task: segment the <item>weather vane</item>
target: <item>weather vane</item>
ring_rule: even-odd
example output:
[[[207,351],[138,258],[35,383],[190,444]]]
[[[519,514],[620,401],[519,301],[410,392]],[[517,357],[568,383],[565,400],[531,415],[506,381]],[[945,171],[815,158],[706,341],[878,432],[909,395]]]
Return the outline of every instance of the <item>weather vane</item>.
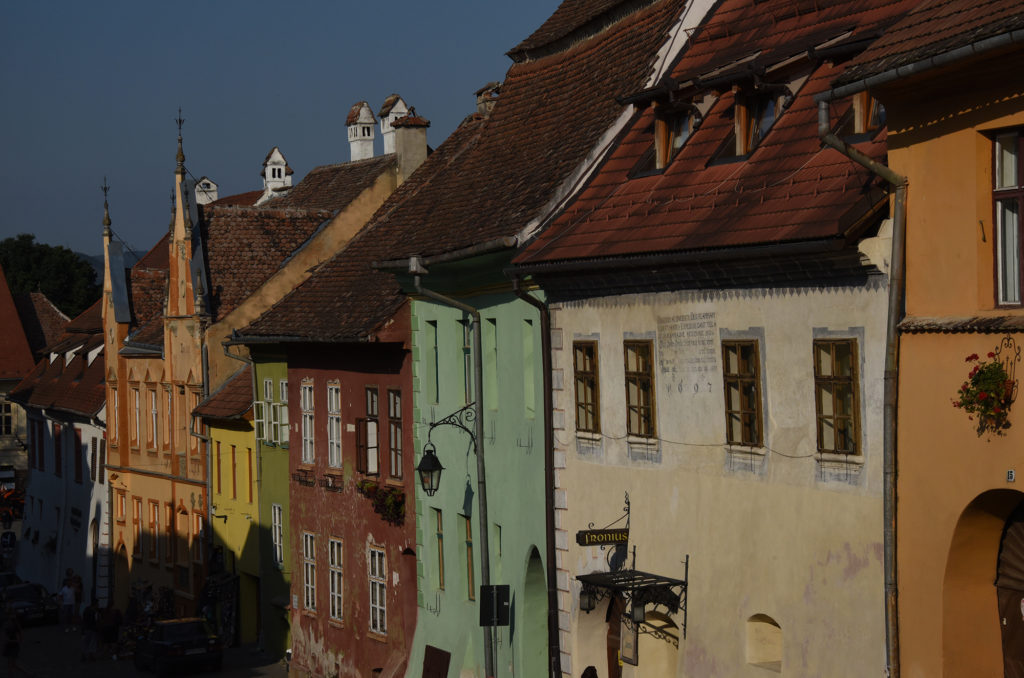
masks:
[[[179,106],[177,118],[175,120],[177,125],[180,137],[182,125],[186,121],[182,117],[182,111],[180,106]]]
[[[108,194],[110,188],[107,182],[107,178],[104,176],[103,184],[100,189],[104,192],[105,204],[107,200]]]

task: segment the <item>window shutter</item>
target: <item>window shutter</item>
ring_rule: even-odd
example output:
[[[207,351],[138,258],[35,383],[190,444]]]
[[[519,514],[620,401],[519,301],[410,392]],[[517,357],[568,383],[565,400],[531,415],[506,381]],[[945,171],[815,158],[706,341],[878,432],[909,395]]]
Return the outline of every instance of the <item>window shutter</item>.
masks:
[[[254,407],[255,429],[255,436],[257,440],[265,440],[266,415],[265,410],[265,404],[261,401],[256,401],[253,403]]]
[[[367,473],[367,428],[368,420],[364,418],[356,419],[356,429],[357,439],[356,443],[357,449],[357,471],[363,473]]]
[[[282,403],[279,408],[278,415],[279,420],[278,435],[278,442],[281,444],[287,444],[289,441],[289,424],[287,403]]]
[[[277,442],[279,438],[279,419],[280,403],[267,403],[268,421],[268,440],[271,442]]]

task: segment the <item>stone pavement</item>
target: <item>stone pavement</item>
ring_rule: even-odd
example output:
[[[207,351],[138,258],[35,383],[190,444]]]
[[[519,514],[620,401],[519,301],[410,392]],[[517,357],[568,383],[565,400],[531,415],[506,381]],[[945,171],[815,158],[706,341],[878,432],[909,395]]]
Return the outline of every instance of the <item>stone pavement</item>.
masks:
[[[110,658],[86,662],[81,660],[81,635],[77,632],[66,633],[57,625],[28,627],[23,630],[23,641],[16,675],[37,678],[116,678],[141,675],[150,676],[154,674],[138,672],[135,668],[131,657],[119,657],[116,661]],[[254,646],[225,649],[223,671],[216,673],[205,672],[192,674],[198,676],[215,676],[229,678],[284,678],[288,674],[283,663],[270,660]],[[0,657],[0,677],[7,678],[7,661]]]

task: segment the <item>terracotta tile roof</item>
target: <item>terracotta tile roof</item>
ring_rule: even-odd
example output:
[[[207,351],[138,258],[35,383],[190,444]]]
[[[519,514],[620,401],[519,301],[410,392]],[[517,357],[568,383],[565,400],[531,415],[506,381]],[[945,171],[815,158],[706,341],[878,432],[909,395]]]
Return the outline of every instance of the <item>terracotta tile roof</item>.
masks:
[[[1024,28],[1024,4],[1019,0],[923,0],[898,23],[892,27],[866,50],[851,61],[845,73],[837,79],[837,84],[852,82],[949,52],[988,38]]]
[[[562,40],[590,22],[621,5],[630,4],[624,0],[565,0],[545,22],[528,37],[507,53],[516,60],[524,53]]]
[[[210,203],[204,207],[215,206],[253,206],[264,194],[264,190],[255,190],[251,191],[224,197]]]
[[[402,117],[396,119],[392,124],[393,127],[422,127],[426,128],[430,126],[430,121],[415,114],[415,108],[410,108],[409,113]]]
[[[278,270],[279,266],[333,214],[325,210],[282,209],[275,207],[249,207],[217,206],[207,212],[201,226],[210,283],[210,310],[216,322],[228,314]]]
[[[105,369],[100,301],[69,322],[64,334],[50,349],[57,354],[52,363],[47,355],[37,363],[31,374],[21,381],[12,394],[13,398],[24,405],[89,417],[97,415],[105,404]],[[99,351],[90,364],[88,360],[90,352]]]
[[[363,191],[371,186],[382,173],[396,168],[396,157],[393,153],[363,160],[317,167],[310,171],[288,194],[273,201],[272,206],[276,208],[293,207],[327,210],[336,213],[343,209]]]
[[[401,307],[405,300],[393,275],[373,270],[371,263],[386,258],[391,243],[381,233],[390,216],[431,185],[434,177],[448,168],[475,142],[484,124],[483,117],[473,115],[466,119],[424,163],[385,202],[368,225],[340,252],[325,262],[303,283],[247,327],[239,330],[241,336],[264,339],[286,337],[291,339],[320,342],[362,341],[370,336]]]
[[[1019,332],[1024,331],[1024,316],[1012,315],[1008,316],[939,317],[906,317],[899,326],[900,331],[906,333],[994,333]]]
[[[32,350],[2,268],[0,266],[0,380],[21,379],[32,371],[34,362]]]
[[[779,243],[843,237],[847,229],[877,206],[884,194],[877,180],[865,169],[832,150],[823,149],[817,135],[815,94],[826,89],[842,68],[825,63],[814,68],[794,100],[750,156],[730,162],[708,164],[733,130],[731,110],[735,98],[728,87],[706,114],[703,121],[663,173],[630,179],[630,172],[652,144],[653,113],[650,108],[640,115],[593,179],[562,215],[514,260],[523,265],[569,260]],[[818,12],[796,13],[791,0],[726,0],[709,16],[671,72],[677,82],[686,82],[755,53],[777,60],[801,53],[794,45],[809,45],[852,31],[856,34],[875,30],[899,11],[900,5],[888,5],[882,0],[833,3]],[[885,132],[857,146],[874,159],[885,160]],[[851,106],[848,100],[832,107],[835,115],[842,116]]]
[[[15,295],[14,301],[31,349],[36,360],[40,358],[45,348],[59,339],[69,321],[68,317],[62,312],[41,292]]]
[[[351,107],[346,119],[346,126],[350,126],[358,122],[362,108],[365,106],[370,113],[371,118],[373,118],[372,109],[369,108],[369,104],[365,101],[359,101]],[[376,122],[375,118],[372,122]]]
[[[246,366],[233,375],[212,394],[197,406],[192,414],[213,419],[233,419],[241,417],[252,407],[253,395],[252,371],[251,366]]]
[[[169,261],[169,246],[170,234],[168,233],[127,272],[126,280],[131,316],[130,332],[127,340],[132,343],[139,343],[162,347],[162,317],[167,292]],[[160,339],[154,339],[152,330],[147,333],[142,330],[156,326],[160,326]]]
[[[606,30],[563,51],[538,60],[513,65],[506,74],[501,93],[477,141],[432,177],[430,189],[411,197],[389,217],[379,236],[392,243],[389,260],[416,255],[429,256],[462,249],[471,245],[513,235],[537,217],[622,111],[615,97],[640,89],[649,75],[653,59],[685,2],[681,0],[661,0],[624,18]]]
[[[391,111],[401,98],[397,93],[391,93],[385,100],[377,115],[379,119],[385,118]]]

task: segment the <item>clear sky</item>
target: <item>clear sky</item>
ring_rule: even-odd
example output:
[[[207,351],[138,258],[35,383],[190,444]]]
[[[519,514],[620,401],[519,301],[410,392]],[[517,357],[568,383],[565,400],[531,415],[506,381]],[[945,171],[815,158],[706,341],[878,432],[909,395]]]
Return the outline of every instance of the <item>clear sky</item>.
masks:
[[[208,176],[219,184],[221,196],[262,188],[261,165],[269,149],[279,145],[299,181],[312,167],[349,160],[345,118],[352,104],[365,99],[376,113],[387,94],[397,92],[431,123],[427,141],[436,148],[475,107],[474,92],[491,80],[502,80],[511,62],[505,54],[553,13],[559,0],[433,0],[376,2],[345,0],[212,0],[205,2],[6,0],[0,3],[0,89],[4,103],[0,110],[3,145],[0,179],[0,239],[22,232],[34,233],[39,241],[90,254],[101,253],[102,181],[107,176],[114,232],[140,253],[153,245],[168,228],[177,131],[174,120],[181,106],[186,166],[195,177]]]

